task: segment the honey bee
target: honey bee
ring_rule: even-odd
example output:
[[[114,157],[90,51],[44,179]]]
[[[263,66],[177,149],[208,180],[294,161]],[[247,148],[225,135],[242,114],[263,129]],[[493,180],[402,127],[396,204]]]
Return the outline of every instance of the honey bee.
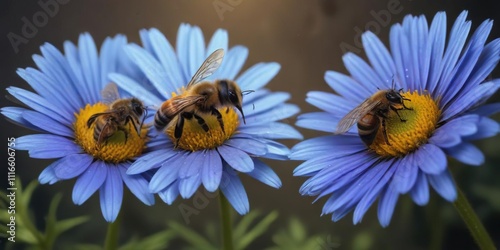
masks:
[[[226,112],[229,112],[229,107],[235,107],[241,114],[245,123],[245,117],[242,108],[242,97],[244,93],[240,89],[236,82],[229,80],[216,80],[214,83],[206,81],[201,81],[214,73],[218,68],[222,62],[224,55],[224,49],[218,49],[208,56],[194,75],[187,85],[186,92],[182,95],[176,96],[164,102],[155,114],[154,126],[160,131],[169,125],[173,119],[177,117],[174,133],[174,137],[177,139],[176,143],[176,147],[182,135],[185,120],[191,120],[193,117],[206,133],[210,130],[201,115],[206,114],[212,115],[216,117],[224,133],[224,125],[220,111],[218,109],[222,107],[227,107]]]
[[[86,122],[89,129],[94,122],[95,124],[93,136],[98,148],[101,145],[117,131],[122,131],[125,136],[125,143],[128,137],[128,130],[127,126],[129,122],[132,122],[138,135],[140,136],[143,123],[147,113],[147,110],[141,101],[136,98],[128,98],[120,99],[117,86],[113,83],[109,83],[103,90],[101,94],[104,103],[109,104],[109,109],[105,112],[93,114]],[[143,116],[142,120],[139,119]]]
[[[367,146],[370,146],[376,137],[380,125],[382,125],[384,138],[387,145],[390,145],[387,135],[385,122],[388,117],[388,113],[392,110],[397,114],[401,122],[406,122],[406,120],[402,118],[398,112],[400,110],[413,110],[405,106],[404,101],[412,101],[401,94],[401,88],[398,92],[393,88],[386,90],[380,90],[359,105],[342,118],[338,124],[335,134],[342,134],[346,132],[357,122],[358,132],[360,137]]]

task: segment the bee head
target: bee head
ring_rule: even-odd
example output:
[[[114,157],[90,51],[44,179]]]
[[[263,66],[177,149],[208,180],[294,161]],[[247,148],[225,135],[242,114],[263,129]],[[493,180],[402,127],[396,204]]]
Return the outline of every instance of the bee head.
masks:
[[[143,113],[145,109],[141,101],[136,98],[132,98],[131,103],[132,111],[138,116],[142,116]]]
[[[385,95],[388,100],[393,103],[400,103],[400,105],[403,101],[403,98],[401,94],[393,89],[387,91],[386,95]]]
[[[242,108],[242,93],[239,87],[234,81],[224,80],[220,80],[217,85],[219,92],[219,98],[221,102],[221,104],[226,105],[231,105],[237,108],[240,112],[242,116],[244,123],[246,123],[244,114]]]

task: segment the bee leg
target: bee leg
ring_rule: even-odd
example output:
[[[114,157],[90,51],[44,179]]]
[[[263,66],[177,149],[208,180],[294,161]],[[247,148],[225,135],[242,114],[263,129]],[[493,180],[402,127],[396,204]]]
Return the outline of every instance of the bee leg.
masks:
[[[198,124],[202,127],[205,132],[208,132],[209,130],[209,128],[204,119],[198,115],[193,113],[194,118],[197,120]]]
[[[402,118],[398,112],[400,110],[402,110],[406,108],[398,108],[400,109],[393,107],[395,106],[390,106],[390,107],[394,112],[395,110],[395,112],[398,116],[401,122],[405,122],[407,121],[406,119],[402,119]],[[402,106],[404,107],[404,105]]]
[[[174,132],[174,136],[176,139],[175,145],[174,148],[178,148],[178,144],[183,132],[184,120],[185,119],[191,119],[192,117],[192,113],[190,113],[184,112],[179,115],[175,128]]]
[[[216,108],[212,107],[211,109],[212,115],[216,116],[221,128],[223,133],[225,134],[224,125],[222,118],[222,115],[221,114]]]
[[[386,119],[382,119],[382,123],[383,131],[384,138],[387,144],[387,145],[391,146],[391,144],[389,142],[386,129],[386,125],[385,123]]]

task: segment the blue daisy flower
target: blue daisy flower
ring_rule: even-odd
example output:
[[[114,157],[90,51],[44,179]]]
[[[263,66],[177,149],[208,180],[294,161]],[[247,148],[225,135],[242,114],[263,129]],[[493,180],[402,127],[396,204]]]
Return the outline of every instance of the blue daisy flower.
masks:
[[[16,150],[27,150],[31,158],[48,159],[60,158],[44,169],[38,178],[41,184],[53,184],[59,181],[76,178],[72,196],[73,202],[78,205],[83,203],[99,189],[101,209],[106,221],[113,222],[117,216],[123,202],[123,182],[137,198],[147,205],[154,205],[154,197],[148,190],[149,174],[131,175],[126,174],[133,158],[143,151],[146,140],[147,128],[140,129],[143,136],[138,136],[135,132],[131,132],[127,140],[116,143],[110,142],[101,147],[97,148],[93,137],[94,127],[88,128],[87,122],[90,116],[99,112],[103,112],[109,107],[102,102],[101,91],[110,81],[107,75],[111,72],[120,72],[136,79],[143,77],[142,73],[123,55],[122,50],[127,43],[126,36],[118,35],[112,38],[106,38],[99,52],[91,36],[86,33],[79,36],[78,46],[68,41],[64,42],[64,55],[51,44],[44,44],[41,48],[42,55],[34,55],[33,58],[39,69],[32,68],[20,69],[17,72],[37,93],[11,86],[7,90],[10,94],[30,108],[12,107],[2,107],[1,113],[15,123],[41,133],[28,135],[16,139]]]
[[[119,74],[110,75],[111,79],[124,89],[144,100],[148,104],[160,107],[164,101],[176,96],[185,94],[185,87],[206,58],[217,49],[223,49],[226,53],[220,67],[205,81],[212,81],[219,79],[234,80],[243,91],[248,90],[253,92],[244,96],[242,108],[246,123],[240,118],[233,107],[219,107],[224,126],[224,132],[215,116],[198,113],[209,127],[209,131],[204,131],[195,119],[186,120],[177,149],[171,139],[176,121],[174,120],[168,125],[165,133],[161,132],[147,144],[152,151],[139,157],[126,172],[130,174],[142,173],[151,169],[158,169],[149,184],[149,190],[154,193],[158,193],[162,200],[168,204],[172,204],[178,195],[187,200],[202,184],[210,193],[220,189],[238,213],[243,214],[249,212],[249,201],[238,173],[244,173],[267,185],[276,188],[281,187],[281,181],[274,171],[258,158],[288,160],[289,149],[274,139],[301,139],[301,135],[292,126],[277,121],[290,117],[299,112],[299,107],[284,102],[290,98],[290,94],[283,92],[272,92],[263,88],[279,71],[280,65],[276,63],[258,63],[237,76],[248,56],[248,48],[241,46],[228,47],[228,36],[227,31],[220,29],[215,32],[207,45],[205,45],[203,34],[199,27],[182,24],[178,31],[175,50],[165,37],[157,29],[143,30],[139,33],[144,47],[133,44],[127,46],[126,52],[148,78],[154,88],[149,89],[126,76]]]
[[[353,224],[359,223],[367,210],[378,197],[378,216],[381,226],[389,225],[399,195],[409,194],[415,203],[422,206],[429,202],[429,185],[446,200],[452,202],[457,198],[456,188],[447,166],[447,155],[469,165],[479,166],[484,162],[484,154],[471,141],[496,135],[499,131],[499,123],[487,117],[500,110],[500,103],[482,105],[499,89],[500,79],[489,80],[488,76],[497,64],[500,56],[500,39],[485,43],[492,27],[492,21],[488,20],[482,23],[467,41],[472,22],[465,20],[468,13],[464,11],[456,20],[446,43],[446,16],[445,12],[437,13],[429,27],[425,16],[406,16],[402,24],[393,25],[390,32],[390,52],[372,32],[365,32],[361,38],[369,62],[352,53],[345,54],[342,59],[351,76],[332,71],[325,72],[325,80],[337,94],[314,91],[307,93],[307,102],[323,111],[305,114],[298,118],[297,125],[305,128],[334,133],[336,126],[353,125],[360,121],[359,132],[355,125],[339,135],[328,135],[303,141],[293,148],[290,159],[306,161],[294,170],[294,175],[310,177],[299,190],[304,195],[321,197],[329,196],[323,208],[322,214],[332,214],[332,220],[337,221],[354,209]],[[385,110],[371,111],[385,106],[379,100],[392,102]]]

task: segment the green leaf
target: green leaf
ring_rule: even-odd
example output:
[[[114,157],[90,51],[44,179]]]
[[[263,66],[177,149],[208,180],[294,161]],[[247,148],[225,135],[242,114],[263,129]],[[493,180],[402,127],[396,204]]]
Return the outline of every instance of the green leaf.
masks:
[[[170,243],[171,240],[177,236],[177,233],[172,230],[164,230],[164,231],[154,234],[143,239],[138,240],[135,238],[125,245],[119,248],[121,250],[134,250],[138,249],[151,250],[157,250],[166,249]]]
[[[242,238],[250,226],[259,215],[260,217],[261,213],[257,210],[256,210],[249,212],[247,215],[243,216],[239,223],[236,226],[233,231],[233,238],[237,240]]]
[[[293,239],[300,241],[301,241],[305,240],[306,236],[306,231],[302,223],[296,218],[292,218],[290,221],[290,233]]]
[[[245,248],[257,238],[262,235],[277,218],[278,217],[278,213],[277,211],[273,211],[265,217],[253,228],[249,231],[240,239],[236,241],[237,243],[237,249],[243,249]]]
[[[81,217],[77,217],[59,221],[56,223],[55,228],[56,235],[59,235],[64,232],[83,223],[84,223],[89,220],[89,216],[79,216]]]
[[[213,245],[205,238],[193,230],[178,223],[173,221],[169,223],[168,222],[169,227],[179,234],[179,236],[189,243],[194,247],[198,249],[210,249],[217,250],[218,248]]]
[[[72,246],[71,249],[76,250],[102,250],[102,246],[97,245],[93,244],[77,244],[79,245]]]

